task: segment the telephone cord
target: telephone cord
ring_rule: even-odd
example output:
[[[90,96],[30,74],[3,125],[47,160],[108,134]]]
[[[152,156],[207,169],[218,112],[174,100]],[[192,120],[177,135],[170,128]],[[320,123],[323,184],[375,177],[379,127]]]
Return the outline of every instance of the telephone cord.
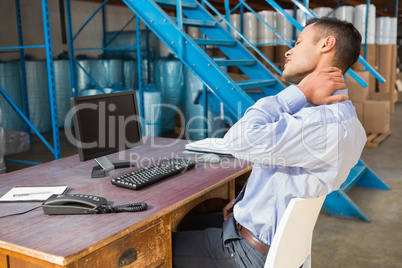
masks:
[[[110,206],[106,205],[102,206],[98,209],[98,214],[110,213],[129,212],[138,212],[143,211],[147,209],[147,204],[143,202],[139,202],[137,203],[133,203],[117,206]]]

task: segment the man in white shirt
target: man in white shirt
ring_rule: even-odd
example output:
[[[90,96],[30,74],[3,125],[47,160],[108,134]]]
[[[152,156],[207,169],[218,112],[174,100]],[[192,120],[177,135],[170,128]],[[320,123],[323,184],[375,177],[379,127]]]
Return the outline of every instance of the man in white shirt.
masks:
[[[293,84],[276,95],[263,98],[247,110],[243,117],[228,131],[224,138],[228,148],[235,157],[253,162],[254,166],[246,185],[235,201],[226,206],[221,216],[214,214],[196,220],[207,224],[202,227],[215,227],[194,231],[181,231],[173,233],[173,267],[263,267],[269,248],[279,222],[291,198],[311,198],[326,195],[339,188],[346,179],[351,169],[359,159],[366,140],[365,132],[357,118],[353,105],[348,99],[343,75],[358,58],[360,53],[361,36],[351,23],[329,18],[308,20],[306,26],[297,39],[294,47],[286,53],[286,63],[284,67],[283,77]]]

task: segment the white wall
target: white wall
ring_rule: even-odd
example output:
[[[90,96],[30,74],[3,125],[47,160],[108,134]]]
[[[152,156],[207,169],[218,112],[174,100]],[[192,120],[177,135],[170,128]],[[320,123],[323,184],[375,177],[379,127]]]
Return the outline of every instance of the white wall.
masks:
[[[24,45],[44,45],[44,30],[42,16],[42,8],[40,0],[20,0],[23,38]],[[5,47],[18,46],[18,37],[15,4],[14,0],[0,0],[0,47]],[[101,12],[100,10],[81,32],[74,42],[74,48],[87,47],[101,47],[102,43],[102,21]],[[53,56],[57,57],[60,53],[68,51],[68,44],[63,44],[59,11],[59,0],[48,0]],[[133,17],[134,13],[126,6],[106,5],[105,12],[106,31],[118,31]],[[86,21],[101,4],[89,2],[71,0],[71,17],[73,32],[73,36]],[[38,48],[36,49],[26,49],[24,54],[29,54],[33,56],[37,59],[45,59],[46,55],[45,49]],[[6,61],[15,59],[19,59],[19,52],[5,53],[5,50],[0,50],[0,60]],[[85,54],[89,56],[97,56],[103,52],[98,51],[76,51],[75,54]],[[135,20],[133,20],[126,30],[135,30]]]

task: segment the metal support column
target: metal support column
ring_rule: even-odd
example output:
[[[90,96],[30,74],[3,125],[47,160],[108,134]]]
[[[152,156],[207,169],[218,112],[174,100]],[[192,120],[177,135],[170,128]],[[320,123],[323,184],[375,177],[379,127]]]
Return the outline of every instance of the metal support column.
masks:
[[[49,17],[48,3],[47,0],[42,0],[42,10],[44,30],[45,41],[46,53],[47,64],[48,82],[50,103],[52,124],[53,140],[53,152],[55,159],[60,159],[61,156],[60,151],[60,142],[59,135],[58,118],[56,98],[55,90],[54,67],[52,50]]]
[[[27,90],[26,71],[25,60],[23,42],[22,28],[21,21],[20,2],[19,0],[15,0],[16,14],[17,21],[18,37],[20,49],[19,48],[20,58],[20,65],[22,81],[23,93],[23,102],[25,115],[29,121],[30,116],[29,115],[29,111],[28,94]],[[29,132],[30,139],[31,141],[31,130],[28,124],[26,130],[28,134]]]
[[[139,92],[139,109],[141,124],[143,126],[145,126],[144,121],[145,116],[144,113],[144,109],[143,88],[142,68],[141,49],[141,42],[140,38],[141,34],[140,27],[140,22],[139,18],[136,17],[136,27],[137,57],[138,80]],[[142,127],[142,134],[144,137],[145,133],[145,129],[146,128]],[[150,75],[150,73],[148,69],[148,78]],[[149,59],[146,61],[149,62]]]
[[[73,59],[74,59],[74,49],[72,32],[71,21],[71,9],[70,0],[66,0],[65,2],[66,6],[67,20],[67,29],[69,50],[70,70],[71,81],[72,89],[72,96],[75,97],[77,96],[77,83],[75,75],[75,71]]]

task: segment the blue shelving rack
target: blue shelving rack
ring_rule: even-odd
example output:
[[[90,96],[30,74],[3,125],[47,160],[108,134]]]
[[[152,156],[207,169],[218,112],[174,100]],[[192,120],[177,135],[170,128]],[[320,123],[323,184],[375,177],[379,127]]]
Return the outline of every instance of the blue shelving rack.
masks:
[[[20,58],[24,104],[25,113],[20,109],[8,95],[4,89],[0,86],[0,93],[23,120],[27,125],[27,130],[30,134],[32,130],[48,148],[54,156],[55,160],[60,158],[60,145],[58,121],[56,98],[55,94],[54,71],[50,28],[49,17],[48,0],[41,0],[43,25],[44,29],[44,37],[45,45],[23,46],[21,14],[20,11],[20,0],[15,0],[18,34],[19,45],[14,47],[1,47],[2,50],[13,50],[18,49],[20,54]],[[53,140],[53,148],[29,120],[29,113],[27,88],[24,50],[29,48],[41,48],[46,50],[46,57],[48,78],[49,96],[50,102],[52,126]],[[5,159],[6,161],[23,163],[24,164],[37,165],[41,163],[9,159]]]
[[[104,8],[108,1],[109,0],[104,0],[99,6],[89,17],[74,35],[72,31],[71,10],[71,5],[70,0],[66,0],[66,13],[68,37],[69,51],[70,69],[73,94],[74,97],[77,96],[77,81],[75,75],[75,66],[80,69],[84,71],[84,72],[92,82],[101,92],[105,93],[103,89],[97,82],[79,63],[75,58],[75,51],[94,50],[106,51],[109,50],[137,50],[137,60],[139,95],[139,108],[140,115],[141,121],[144,117],[143,96],[143,88],[142,69],[141,46],[140,25],[140,21],[137,16],[133,16],[112,39],[116,38],[133,20],[135,20],[136,28],[136,42],[137,42],[136,46],[124,47],[107,47],[107,44],[105,40],[105,12]],[[94,17],[94,16],[100,12],[102,12],[102,16],[103,42],[102,40],[103,47],[91,48],[74,48],[74,41],[85,27]],[[142,129],[143,135],[144,133],[144,129]]]

